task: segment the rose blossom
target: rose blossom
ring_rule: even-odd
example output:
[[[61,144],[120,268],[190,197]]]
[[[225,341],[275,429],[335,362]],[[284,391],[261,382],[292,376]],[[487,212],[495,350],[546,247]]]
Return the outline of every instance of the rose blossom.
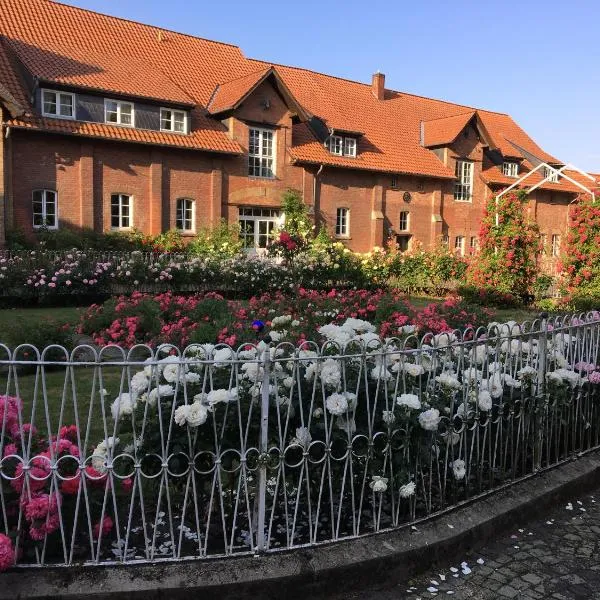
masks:
[[[432,408],[427,410],[420,413],[418,417],[419,423],[423,429],[430,431],[437,431],[440,420],[440,414],[438,409]]]

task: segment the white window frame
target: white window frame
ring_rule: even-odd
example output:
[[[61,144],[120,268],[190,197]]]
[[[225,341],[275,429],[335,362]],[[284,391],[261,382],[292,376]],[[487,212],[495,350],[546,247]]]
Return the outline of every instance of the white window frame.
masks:
[[[249,127],[248,134],[249,138],[248,153],[248,173],[249,177],[253,177],[265,179],[274,179],[276,176],[276,146],[277,140],[276,131],[272,129],[253,127]],[[264,153],[264,144],[265,134],[271,135],[271,155]],[[258,152],[251,153],[252,144],[251,143],[253,132],[258,132]],[[267,161],[267,167],[263,165],[263,161]],[[253,161],[258,161],[258,164],[253,164]],[[258,169],[258,174],[252,172]],[[268,161],[270,161],[270,168],[268,165]],[[262,174],[264,170],[267,174]],[[270,175],[268,172],[270,169]]]
[[[188,111],[184,110],[169,108],[165,107],[161,107],[160,112],[160,130],[166,132],[181,134],[188,134]],[[175,113],[183,114],[183,131],[179,131],[174,129],[175,119]],[[163,127],[163,113],[167,111],[171,113],[171,128],[167,128]]]
[[[344,137],[336,135],[331,135],[329,138],[329,149],[330,153],[339,156],[343,156],[344,148]]]
[[[541,233],[539,238],[540,242],[540,254],[545,255],[547,254],[547,237],[548,237],[546,233]]]
[[[465,252],[465,236],[461,235],[455,236],[454,249],[455,254],[458,251],[459,256],[464,256]]]
[[[185,197],[176,198],[175,215],[175,228],[180,232],[184,234],[195,233],[196,227],[195,225],[196,221],[196,204],[194,199]],[[179,206],[180,202],[187,203],[191,203],[191,207],[184,206],[182,212],[182,227],[178,227],[177,221],[178,223]],[[190,228],[186,228],[185,225],[187,219],[185,215],[189,210],[191,214],[189,218],[191,224]]]
[[[476,236],[471,236],[470,238],[470,242],[469,246],[471,250],[472,251],[476,251],[479,247],[479,238]]]
[[[47,117],[71,120],[76,120],[76,97],[74,93],[57,90],[47,89],[41,89],[41,107],[42,115]],[[63,96],[71,97],[71,103],[72,113],[70,116],[60,114],[60,110],[62,105],[61,98]],[[54,104],[56,108],[56,113],[47,112],[45,108],[45,94],[54,94],[55,97]]]
[[[551,239],[551,243],[552,257],[556,257],[560,256],[561,238],[560,234],[553,234]]]
[[[403,211],[400,211],[399,226],[398,232],[406,232],[410,230],[410,211]],[[402,227],[403,221],[403,215],[406,215],[405,223],[405,227]]]
[[[107,98],[104,98],[104,120],[106,124],[117,126],[128,127],[135,128],[135,104],[132,102]],[[112,122],[107,119],[108,112],[108,106],[107,106],[109,102],[113,102],[117,104],[117,122]],[[131,106],[131,123],[122,123],[122,106],[127,105]]]
[[[356,157],[357,149],[357,142],[356,138],[352,137],[344,137],[343,148],[343,152],[344,156]]]
[[[512,161],[504,161],[502,167],[502,171],[505,176],[513,178],[518,178],[518,174],[519,166],[518,162]]]
[[[399,188],[399,179],[397,176],[393,176],[391,179],[390,184],[390,189],[394,190],[398,190]]]
[[[455,173],[457,180],[454,187],[454,200],[460,202],[472,202],[473,194],[473,179],[474,165],[473,161],[461,160],[456,161]]]
[[[346,207],[337,207],[336,212],[335,237],[338,238],[350,238],[350,209]]]
[[[115,192],[110,194],[110,220],[111,230],[116,231],[127,231],[133,229],[133,211],[134,199],[133,195],[123,193]],[[119,221],[119,226],[114,226],[112,221],[113,217],[113,197],[118,195],[119,201],[119,213],[118,217]],[[129,223],[126,227],[122,225],[124,216],[123,213],[123,199],[124,197],[128,198],[129,204],[129,216],[128,214]]]
[[[553,168],[551,169],[545,166],[543,168],[543,177],[544,179],[548,177],[547,183],[559,183],[559,175],[557,171],[557,169]]]
[[[33,229],[38,229],[45,228],[49,230],[57,230],[59,221],[58,216],[58,194],[56,190],[44,189],[35,189],[32,193],[32,225]],[[41,198],[42,208],[41,216],[44,222],[40,225],[35,225],[35,214],[41,214],[39,213],[35,213],[33,205],[34,203],[34,195],[38,192],[42,194],[42,200]],[[54,212],[54,224],[50,225],[46,223],[47,217],[48,194],[53,194]]]
[[[244,248],[248,251],[264,252],[270,244],[277,228],[282,222],[282,217],[279,209],[262,207],[240,206],[238,209],[238,223],[240,227],[240,238],[244,244]],[[253,232],[254,244],[251,246],[245,243],[249,236],[242,231],[242,221],[253,221]],[[261,234],[259,222],[266,222],[268,229],[268,224],[273,223],[271,234]],[[267,235],[266,247],[261,247],[259,244],[261,235]]]

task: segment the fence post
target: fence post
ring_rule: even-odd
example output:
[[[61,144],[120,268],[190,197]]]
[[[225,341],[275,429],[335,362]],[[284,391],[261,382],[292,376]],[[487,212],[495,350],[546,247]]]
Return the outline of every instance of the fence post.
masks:
[[[268,452],[268,438],[270,382],[270,345],[266,342],[271,340],[267,336],[266,340],[258,344],[265,346],[262,353],[262,357],[263,374],[261,392],[261,413],[260,428],[258,477],[259,481],[258,494],[257,539],[256,553],[265,552],[267,545],[267,541],[265,533],[266,509],[266,496],[267,474]]]
[[[538,341],[538,367],[534,414],[535,420],[534,464],[533,465],[534,471],[539,471],[541,467],[544,440],[543,431],[544,415],[546,408],[545,394],[546,388],[547,354],[548,318],[548,313],[544,312],[539,315],[540,321],[540,333]]]

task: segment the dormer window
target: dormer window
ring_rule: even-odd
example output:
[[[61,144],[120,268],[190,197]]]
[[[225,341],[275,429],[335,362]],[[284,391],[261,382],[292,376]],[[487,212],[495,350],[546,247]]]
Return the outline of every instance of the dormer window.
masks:
[[[518,177],[518,170],[519,166],[517,162],[511,161],[503,161],[502,171],[504,175],[509,177],[516,178]]]
[[[71,93],[51,90],[42,90],[42,115],[56,118],[75,119],[75,95]]]
[[[543,171],[543,176],[544,178],[548,178],[547,181],[553,183],[558,183],[559,181],[559,175],[556,169],[544,166]]]
[[[161,108],[161,113],[160,117],[161,125],[161,131],[164,131],[180,133],[187,133],[187,113],[186,111]]]
[[[124,101],[105,99],[105,121],[106,123],[132,127],[134,126],[134,107],[133,103]]]
[[[356,157],[357,140],[353,137],[346,137],[335,135],[329,137],[329,149],[331,153],[340,156]]]

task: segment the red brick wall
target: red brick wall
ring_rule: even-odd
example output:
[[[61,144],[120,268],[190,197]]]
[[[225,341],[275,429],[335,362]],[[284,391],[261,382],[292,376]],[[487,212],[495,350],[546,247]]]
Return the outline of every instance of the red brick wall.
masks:
[[[470,238],[478,236],[482,216],[489,193],[489,189],[481,178],[483,158],[483,148],[476,129],[471,125],[462,132],[446,153],[446,165],[454,172],[457,160],[464,158],[473,161],[473,197],[471,202],[454,201],[454,182],[450,181],[443,184],[443,195],[442,212],[445,232],[449,237],[450,248],[454,248],[455,238],[461,235],[465,237],[465,252],[468,253]]]

